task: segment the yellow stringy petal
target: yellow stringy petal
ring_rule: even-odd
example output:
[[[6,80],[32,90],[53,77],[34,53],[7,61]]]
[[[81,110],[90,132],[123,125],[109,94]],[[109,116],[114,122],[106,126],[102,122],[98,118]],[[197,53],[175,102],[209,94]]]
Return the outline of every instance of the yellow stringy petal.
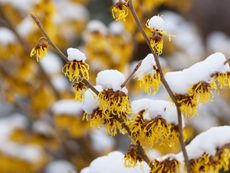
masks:
[[[150,94],[154,94],[158,91],[161,84],[161,81],[160,74],[157,70],[154,74],[155,75],[151,75],[149,74],[145,75],[142,79],[139,80],[140,84],[140,87],[143,88],[146,93]]]
[[[151,173],[178,173],[180,172],[179,168],[180,170],[180,162],[174,159],[167,159],[161,162],[156,160],[153,163],[153,167],[151,169]]]
[[[125,20],[128,15],[128,11],[129,13],[128,9],[127,4],[126,2],[119,2],[115,4],[112,9],[112,15],[114,19],[118,21],[121,20],[125,21]]]
[[[72,61],[65,64],[65,65],[62,70],[65,76],[67,76],[70,82],[75,82],[77,83],[82,81],[82,79],[89,80],[89,68],[88,64],[85,63],[81,61]]]

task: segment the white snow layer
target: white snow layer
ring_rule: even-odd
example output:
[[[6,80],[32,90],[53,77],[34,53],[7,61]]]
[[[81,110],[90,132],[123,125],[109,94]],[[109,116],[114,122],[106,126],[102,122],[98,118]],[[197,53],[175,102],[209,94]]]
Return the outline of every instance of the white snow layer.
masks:
[[[8,29],[4,27],[0,27],[0,43],[1,47],[3,45],[5,46],[11,43],[15,42],[16,39],[13,33],[13,32]]]
[[[68,48],[67,51],[68,57],[68,61],[75,61],[73,60],[79,61],[83,61],[83,63],[86,59],[86,55],[78,49],[74,48]]]
[[[84,95],[84,99],[82,103],[82,108],[84,111],[85,112],[88,114],[92,114],[95,109],[99,107],[98,96],[97,98],[96,94],[91,91],[91,89],[87,89]],[[98,91],[102,91],[102,88],[99,86],[95,86],[95,87]]]
[[[161,31],[165,31],[166,29],[166,24],[162,17],[158,16],[153,16],[148,22],[149,27],[152,29],[156,29]]]
[[[131,104],[132,112],[133,113],[135,114],[143,110],[145,110],[144,118],[147,119],[153,119],[155,118],[159,115],[167,121],[167,123],[172,123],[176,125],[178,124],[177,115],[177,111],[175,106],[171,102],[162,100],[155,100],[147,99],[143,98],[145,99],[134,100]]]
[[[25,12],[29,11],[36,2],[37,1],[29,0],[0,0],[0,4],[10,4],[16,8],[22,11],[26,11]]]
[[[165,74],[165,78],[173,92],[177,93],[178,94],[185,94],[188,92],[189,88],[198,83],[202,81],[206,82],[210,82],[211,78],[211,75],[218,72],[223,72],[230,71],[229,65],[228,64],[224,65],[224,63],[226,60],[225,56],[221,53],[217,52],[209,56],[204,60],[193,65],[192,66],[181,71],[169,72]]]
[[[47,73],[53,75],[51,74],[56,74],[60,72],[61,72],[62,66],[62,62],[61,62],[59,57],[55,54],[51,52],[48,52],[46,56],[42,59],[41,60],[40,62],[42,66]]]
[[[74,165],[73,166],[70,162],[63,160],[58,160],[54,161],[48,164],[48,165],[45,169],[45,173],[76,173],[76,171]]]
[[[121,152],[115,151],[114,151],[105,156],[99,157],[93,161],[91,163],[88,168],[82,169],[84,170],[80,172],[83,173],[123,173],[149,173],[150,171],[150,169],[148,165],[144,162],[140,163],[142,164],[137,164],[137,166],[130,168],[126,168],[124,165],[124,156]]]
[[[55,115],[61,115],[63,114],[68,115],[72,115],[77,116],[81,115],[83,111],[82,110],[82,105],[81,103],[76,101],[73,99],[66,99],[64,100],[60,100],[53,104],[55,105],[52,106],[52,110]]]
[[[120,22],[114,21],[110,23],[109,27],[109,31],[113,34],[119,34],[124,33],[124,27],[122,23]]]
[[[122,90],[121,86],[122,84],[125,80],[125,76],[120,72],[116,70],[113,70],[109,69],[111,70],[106,70],[102,71],[97,74],[96,83],[98,85],[102,86],[103,89],[113,89],[114,91],[121,90]]]
[[[151,54],[151,53],[147,55],[142,61],[141,65],[138,69],[135,74],[136,77],[140,79],[144,77],[144,76],[150,74],[148,75],[153,75],[154,71],[155,72],[153,68],[153,66],[155,66],[156,65],[153,54]]]
[[[106,28],[105,24],[98,20],[92,20],[87,24],[86,31],[89,32],[93,32],[97,31],[103,34],[107,34],[108,30],[107,32],[107,26]]]
[[[32,17],[27,16],[29,17],[25,17],[19,25],[18,23],[16,30],[18,31],[19,35],[23,37],[24,38],[28,36],[28,35],[32,33],[35,28],[33,21],[31,18]]]

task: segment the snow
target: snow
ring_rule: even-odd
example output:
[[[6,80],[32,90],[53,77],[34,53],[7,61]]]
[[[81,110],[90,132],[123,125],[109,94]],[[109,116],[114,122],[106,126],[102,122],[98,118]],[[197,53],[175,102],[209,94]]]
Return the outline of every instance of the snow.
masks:
[[[8,29],[4,27],[0,27],[0,43],[1,47],[3,45],[5,46],[9,44],[10,43],[12,43],[16,41],[16,37],[14,36],[13,32]]]
[[[32,17],[27,16],[29,17],[25,17],[19,25],[18,23],[16,30],[18,31],[19,35],[23,37],[24,38],[33,32],[34,28],[34,24],[31,18]]]
[[[153,16],[148,22],[148,26],[152,29],[160,30],[161,31],[165,31],[166,29],[166,24],[162,17],[158,16]]]
[[[75,61],[73,60],[79,61],[83,61],[83,63],[86,59],[86,55],[78,49],[74,48],[68,48],[67,51],[68,57],[68,61]]]
[[[55,103],[52,107],[52,110],[55,115],[61,115],[63,114],[78,116],[82,114],[82,108],[81,110],[82,105],[81,103],[76,101],[73,99],[67,99],[63,100],[60,100]]]
[[[56,75],[51,78],[53,79],[51,79],[54,86],[58,91],[64,91],[68,90],[69,86],[69,84],[65,77],[62,75]]]
[[[76,171],[74,165],[73,166],[70,162],[63,160],[56,160],[52,162],[48,164],[48,165],[45,169],[45,173],[76,173]]]
[[[101,128],[99,129],[95,129],[95,130],[91,132],[92,143],[93,147],[96,151],[101,152],[112,149],[114,147],[115,143],[114,138],[110,136],[106,135],[105,129]]]
[[[58,23],[62,23],[63,21],[67,21],[71,20],[76,21],[84,21],[88,20],[89,16],[89,14],[86,8],[82,5],[77,3],[72,3],[67,1],[64,1],[57,3],[57,14],[55,18],[55,21]]]
[[[26,145],[24,144],[22,145],[11,142],[6,141],[4,142],[0,142],[0,152],[6,153],[5,154],[10,156],[19,158],[23,160],[25,160],[29,162],[35,163],[42,159],[43,154],[44,154],[41,148],[37,146],[33,145]]]
[[[110,69],[111,70],[106,70],[102,71],[97,74],[96,83],[98,85],[102,86],[103,89],[113,89],[115,91],[122,90],[121,86],[122,84],[125,80],[125,76],[120,72],[119,71]]]
[[[113,34],[120,34],[124,33],[124,27],[122,23],[121,22],[113,21],[115,22],[111,22],[109,26],[109,31]]]
[[[40,62],[42,66],[47,73],[53,75],[51,74],[56,74],[60,72],[61,72],[62,66],[63,66],[61,61],[59,57],[55,54],[51,52],[48,52],[46,56],[42,59],[41,60]]]
[[[221,53],[218,52],[211,55],[204,60],[195,64],[188,68],[181,71],[169,72],[165,74],[165,78],[173,92],[177,93],[178,94],[186,94],[191,86],[198,83],[202,81],[209,82],[210,82],[211,78],[211,75],[217,72],[223,72],[230,71],[229,65],[228,64],[224,65],[224,63],[226,60],[225,56]]]
[[[153,54],[148,54],[142,61],[141,65],[136,72],[135,75],[138,78],[142,78],[146,75],[151,74],[149,75],[153,75],[154,71],[155,72],[153,68],[153,66],[157,66],[156,65]]]
[[[107,34],[108,30],[107,32],[107,26],[106,28],[105,24],[98,20],[91,20],[88,24],[86,28],[86,31],[91,32],[93,32],[98,31],[103,34]]]
[[[228,53],[229,54],[230,39],[225,33],[216,31],[217,32],[214,32],[208,35],[207,42],[207,46],[209,51],[219,51],[224,53]]]
[[[21,1],[17,0],[0,0],[0,4],[10,4],[16,8],[22,11],[26,11],[25,12],[29,11],[36,2],[37,1],[29,0],[19,0]]]
[[[144,118],[150,120],[148,119],[153,119],[157,117],[159,115],[167,121],[167,123],[172,123],[176,125],[178,124],[177,115],[177,111],[175,106],[171,102],[162,100],[153,100],[144,98],[142,99],[132,101],[131,105],[132,113],[136,114],[141,111],[144,110],[145,110]]]
[[[6,141],[8,138],[10,134],[14,129],[19,128],[26,128],[28,124],[28,122],[24,115],[18,114],[14,114],[7,117],[1,118],[0,119],[0,142],[2,141]]]
[[[82,108],[84,111],[85,112],[88,114],[92,114],[95,109],[99,107],[99,104],[98,99],[95,93],[92,92],[91,89],[87,89],[84,95],[84,99],[82,103]],[[102,91],[102,88],[99,86],[95,86],[95,87],[98,91]]]
[[[47,135],[47,134],[50,135],[48,134],[53,134],[53,130],[51,126],[46,122],[41,120],[37,120],[39,121],[35,121],[33,124],[33,130],[36,132]]]
[[[118,173],[118,172],[123,173],[148,173],[150,172],[150,168],[148,166],[145,162],[140,163],[142,164],[137,164],[137,166],[130,168],[126,168],[124,165],[124,156],[121,152],[115,151],[114,151],[105,156],[99,157],[93,161],[91,163],[88,168],[85,168],[83,172],[80,173]]]
[[[221,147],[225,145],[226,144],[230,143],[230,126],[221,126],[217,127],[213,127],[206,131],[200,134],[194,138],[191,142],[186,148],[190,159],[195,159],[199,157],[205,152],[211,155],[215,155],[216,151],[216,149]],[[178,156],[180,158],[182,154],[181,152]]]

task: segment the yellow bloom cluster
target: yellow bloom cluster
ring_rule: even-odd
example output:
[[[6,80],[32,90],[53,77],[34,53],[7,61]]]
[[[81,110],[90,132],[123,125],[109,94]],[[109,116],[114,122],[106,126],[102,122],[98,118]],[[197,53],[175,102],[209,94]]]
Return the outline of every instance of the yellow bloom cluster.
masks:
[[[125,22],[126,16],[127,18],[129,12],[128,7],[128,1],[120,0],[116,3],[115,3],[112,9],[112,15],[115,20],[124,20]]]
[[[113,89],[106,89],[108,90],[103,90],[103,91],[99,93],[98,98],[99,96],[99,102],[100,108],[103,112],[107,112],[107,111],[112,114],[118,115],[118,118],[123,117],[121,118],[125,118],[130,112],[130,106],[129,99],[128,95],[121,91],[113,91]]]
[[[64,65],[62,72],[63,70],[64,75],[67,76],[71,83],[72,82],[79,82],[83,79],[89,80],[89,75],[88,70],[89,72],[89,65],[82,61],[78,61],[74,60],[72,61],[71,61],[65,64],[65,67]]]
[[[129,147],[129,148],[127,152],[124,156],[124,165],[127,167],[135,167],[137,163],[137,162],[141,162],[142,160],[143,159],[139,156],[138,151],[138,147],[136,145],[132,144]]]
[[[144,111],[140,112],[132,118],[128,120],[127,125],[130,126],[132,139],[133,139],[135,143],[138,139],[142,145],[146,147],[154,147],[157,145],[167,146],[169,147],[174,145],[178,141],[179,133],[176,125],[172,124],[168,124],[161,116],[157,116],[156,118],[150,120],[144,119],[143,114],[144,116]]]
[[[162,162],[155,160],[154,159],[153,166],[151,169],[151,173],[180,173],[180,162],[175,159],[171,159],[169,158],[167,159],[166,159]]]
[[[147,74],[143,76],[143,78],[138,80],[140,84],[140,88],[143,88],[146,93],[150,94],[154,94],[158,91],[161,84],[161,80],[159,71],[158,70],[154,70],[154,74],[153,75]]]
[[[78,101],[82,101],[84,97],[84,92],[86,91],[87,87],[81,82],[77,83],[75,83],[73,87],[74,87],[75,97],[76,100]]]
[[[66,132],[73,137],[78,137],[76,138],[83,136],[89,129],[89,123],[84,121],[82,121],[81,117],[77,116],[68,115],[62,114],[64,115],[56,115],[54,119],[55,123],[56,129],[62,132]]]
[[[42,37],[42,39],[41,37],[35,47],[31,50],[30,57],[35,57],[38,62],[39,60],[39,59],[43,58],[47,53],[48,44],[47,40]]]

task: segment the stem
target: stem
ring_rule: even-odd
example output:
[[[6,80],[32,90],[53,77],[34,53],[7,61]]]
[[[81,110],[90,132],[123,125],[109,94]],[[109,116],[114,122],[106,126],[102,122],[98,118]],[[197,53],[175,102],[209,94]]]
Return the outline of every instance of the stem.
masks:
[[[136,71],[138,70],[142,63],[142,61],[140,61],[136,66],[132,72],[124,82],[122,83],[121,88],[125,87],[126,85],[129,81],[130,80],[132,79]]]
[[[224,62],[224,66],[225,65],[230,62],[230,58],[229,58]]]
[[[40,20],[37,18],[39,17],[37,17],[32,14],[31,15],[32,19],[33,19],[40,30],[45,38],[48,42],[51,47],[56,51],[65,62],[68,62],[68,58],[53,42],[49,37],[48,35],[41,24]],[[99,92],[96,89],[93,85],[88,82],[90,81],[88,81],[84,79],[83,78],[82,83],[83,83],[94,92],[94,93],[98,95]]]
[[[163,84],[170,97],[174,103],[176,107],[177,111],[178,122],[179,132],[179,139],[185,162],[187,168],[187,172],[189,173],[190,172],[190,168],[188,156],[185,146],[183,135],[182,117],[181,113],[180,106],[177,102],[176,98],[173,92],[169,86],[169,85],[164,77],[164,75],[160,64],[159,59],[157,55],[153,49],[150,44],[150,41],[144,30],[144,29],[137,15],[132,3],[132,0],[128,0],[128,5],[136,23],[144,38],[151,51],[154,56],[155,61],[160,74],[162,84]]]
[[[42,25],[41,24],[40,20],[37,18],[39,17],[37,17],[32,14],[31,15],[31,16],[34,21],[42,33],[43,35],[47,40],[50,46],[59,54],[62,59],[66,62],[68,61],[66,55],[52,42],[48,35],[45,31]]]
[[[13,32],[17,39],[20,43],[23,48],[26,52],[26,53],[30,54],[29,53],[31,49],[30,46],[26,40],[22,38],[14,27],[13,25],[4,13],[2,8],[0,4],[0,17],[1,17],[3,22],[2,23],[3,25]],[[48,75],[39,63],[38,66],[38,67],[41,73],[47,82],[48,86],[49,85],[53,92],[56,98],[59,99],[61,98],[60,94],[56,89],[50,79]]]
[[[31,14],[32,17],[35,22],[43,34],[43,35],[47,40],[48,42],[59,55],[67,62],[67,56],[63,53],[62,52],[52,41],[47,34],[43,28],[38,18],[35,16]],[[146,154],[142,146],[141,146],[139,141],[137,141],[137,145],[140,153],[141,154],[143,159],[148,163],[151,168],[152,166],[152,164],[150,160]],[[99,94],[99,91],[91,84],[87,80],[83,79],[82,82],[83,83],[89,88],[97,95]],[[115,118],[122,124],[123,128],[125,128],[131,138],[131,132],[129,128],[125,123],[123,119],[119,119],[116,115]],[[130,80],[136,71],[137,71],[141,64],[141,62],[139,62],[139,63],[132,73],[128,78],[126,81],[127,81],[124,85]]]

